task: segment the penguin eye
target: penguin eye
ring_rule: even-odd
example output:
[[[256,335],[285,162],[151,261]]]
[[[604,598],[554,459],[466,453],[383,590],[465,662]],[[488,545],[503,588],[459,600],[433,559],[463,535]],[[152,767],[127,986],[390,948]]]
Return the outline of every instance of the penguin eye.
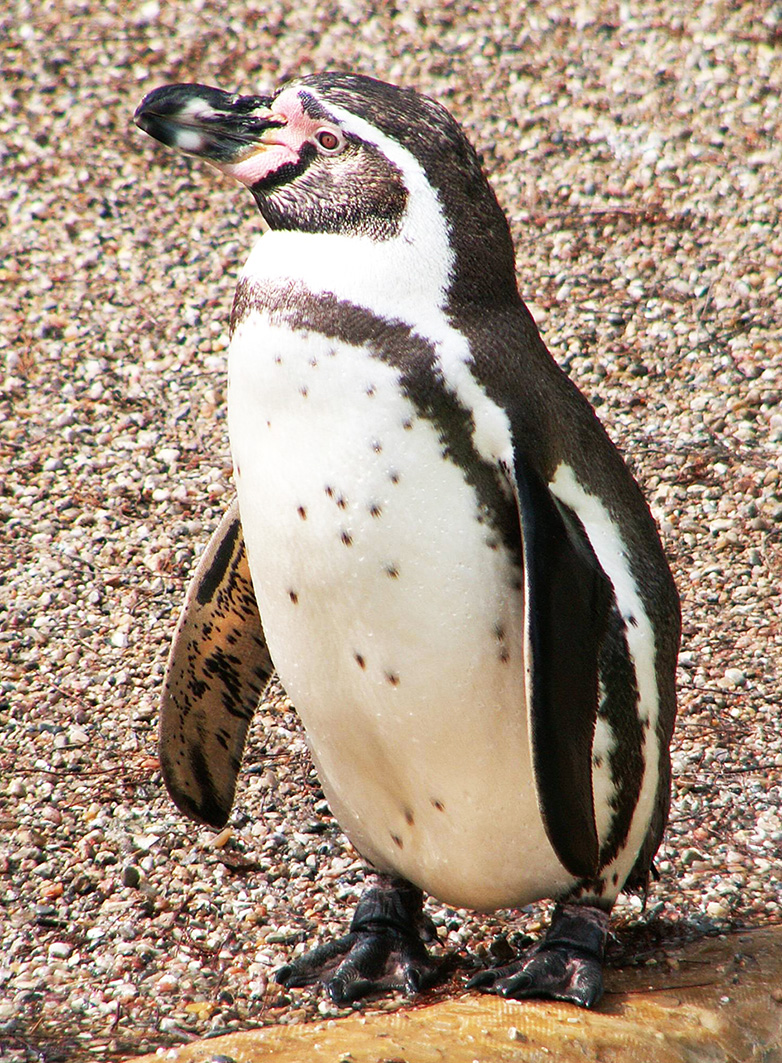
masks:
[[[320,148],[327,154],[336,154],[344,145],[344,141],[339,137],[337,133],[330,129],[321,129],[316,133],[315,138]]]

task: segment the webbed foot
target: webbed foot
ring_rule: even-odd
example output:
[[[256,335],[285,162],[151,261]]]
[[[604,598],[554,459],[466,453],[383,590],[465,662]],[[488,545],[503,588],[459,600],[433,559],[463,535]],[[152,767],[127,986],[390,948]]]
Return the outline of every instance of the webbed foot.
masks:
[[[480,972],[468,982],[468,988],[477,988],[513,999],[544,998],[565,1001],[587,1008],[595,1007],[603,995],[602,965],[607,934],[609,913],[596,907],[576,904],[560,904],[555,909],[550,927],[544,938],[510,964]]]
[[[333,1003],[344,1004],[374,992],[401,989],[408,995],[414,995],[435,982],[439,965],[426,951],[424,940],[433,940],[435,930],[422,911],[423,894],[420,889],[402,879],[377,876],[378,884],[364,891],[356,908],[348,934],[305,953],[276,972],[275,981],[287,987],[302,987],[322,980]]]

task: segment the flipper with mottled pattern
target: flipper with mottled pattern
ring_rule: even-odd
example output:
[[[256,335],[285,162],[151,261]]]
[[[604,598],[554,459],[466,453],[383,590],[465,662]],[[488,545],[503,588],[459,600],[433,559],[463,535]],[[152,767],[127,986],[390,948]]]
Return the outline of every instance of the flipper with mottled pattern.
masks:
[[[237,501],[233,502],[210,540],[191,581],[170,652],[162,691],[159,747],[163,776],[170,794],[181,811],[196,820],[217,828],[224,825],[230,812],[249,724],[273,668],[265,640],[247,560]]]

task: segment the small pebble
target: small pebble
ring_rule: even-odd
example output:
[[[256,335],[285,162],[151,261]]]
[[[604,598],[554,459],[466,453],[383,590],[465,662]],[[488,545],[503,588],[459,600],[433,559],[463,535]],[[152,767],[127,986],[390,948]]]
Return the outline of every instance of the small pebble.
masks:
[[[123,885],[132,888],[137,888],[141,880],[141,873],[138,867],[134,865],[126,865],[123,870]]]
[[[50,958],[67,959],[70,957],[73,951],[73,947],[70,943],[64,942],[55,942],[49,945],[48,952]]]

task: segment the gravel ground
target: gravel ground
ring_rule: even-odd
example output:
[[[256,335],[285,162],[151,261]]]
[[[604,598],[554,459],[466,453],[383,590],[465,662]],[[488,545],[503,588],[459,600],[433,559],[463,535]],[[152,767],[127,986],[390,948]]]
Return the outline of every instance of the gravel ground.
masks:
[[[156,702],[167,649],[190,569],[233,493],[224,401],[227,323],[236,275],[259,229],[251,198],[215,175],[154,145],[131,125],[141,95],[163,82],[196,80],[248,92],[318,68],[354,69],[417,87],[449,105],[480,149],[517,238],[519,282],[555,356],[585,391],[630,459],[654,507],[683,596],[684,629],[672,820],[645,912],[635,897],[618,905],[612,962],[676,962],[675,949],[689,935],[782,922],[782,738],[779,725],[782,551],[782,219],[782,4],[706,1],[684,16],[671,0],[518,5],[514,0],[395,4],[277,0],[217,14],[201,1],[137,4],[68,0],[47,10],[21,1],[0,13],[0,186],[6,221],[1,231],[0,548],[0,1055],[4,1061],[114,1059],[209,1032],[333,1014],[315,993],[279,991],[268,974],[311,934],[342,929],[362,883],[361,866],[329,816],[294,716],[279,697],[259,711],[230,830],[217,837],[184,821],[163,792],[156,756]],[[443,946],[476,961],[544,921],[546,905],[497,919],[432,906]]]

